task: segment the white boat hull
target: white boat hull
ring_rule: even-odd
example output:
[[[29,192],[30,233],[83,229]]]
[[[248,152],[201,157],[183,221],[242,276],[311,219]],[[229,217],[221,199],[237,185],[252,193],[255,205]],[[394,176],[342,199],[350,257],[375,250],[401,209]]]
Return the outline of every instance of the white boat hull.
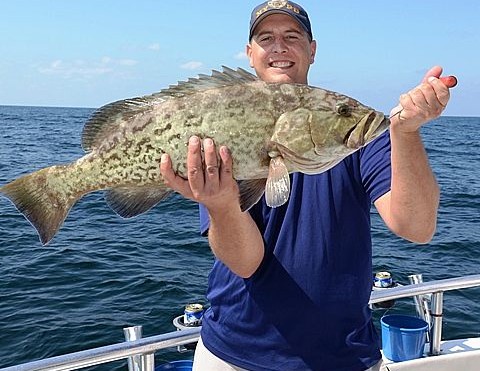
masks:
[[[389,360],[384,357],[384,363],[390,371],[480,371],[480,338],[467,338],[469,339],[449,340],[441,343],[441,354],[437,356],[431,356],[413,360],[401,362],[394,362]],[[427,344],[425,354],[428,354],[428,350],[429,344]]]

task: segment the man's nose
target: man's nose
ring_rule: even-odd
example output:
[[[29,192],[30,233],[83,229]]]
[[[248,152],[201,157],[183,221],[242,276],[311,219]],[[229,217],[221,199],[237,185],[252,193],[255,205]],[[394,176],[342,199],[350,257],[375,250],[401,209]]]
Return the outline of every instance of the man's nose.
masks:
[[[287,51],[288,49],[287,45],[283,39],[281,38],[276,38],[273,45],[273,52],[279,53],[283,53]]]

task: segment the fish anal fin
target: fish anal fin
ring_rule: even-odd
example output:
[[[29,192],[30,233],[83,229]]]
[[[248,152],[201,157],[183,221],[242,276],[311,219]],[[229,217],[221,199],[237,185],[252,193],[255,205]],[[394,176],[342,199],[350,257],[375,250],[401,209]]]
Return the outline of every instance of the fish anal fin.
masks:
[[[173,191],[160,185],[150,186],[145,186],[119,187],[113,188],[107,191],[105,197],[107,203],[117,214],[124,218],[130,218],[141,214],[147,211],[160,202],[168,197]]]
[[[265,195],[267,205],[273,208],[278,207],[286,203],[289,197],[290,191],[290,179],[288,170],[281,155],[270,159],[269,174],[266,182]]]
[[[252,206],[258,202],[263,195],[265,191],[266,179],[255,179],[253,180],[243,180],[238,182],[239,189],[240,195],[240,205],[242,211],[248,211]]]

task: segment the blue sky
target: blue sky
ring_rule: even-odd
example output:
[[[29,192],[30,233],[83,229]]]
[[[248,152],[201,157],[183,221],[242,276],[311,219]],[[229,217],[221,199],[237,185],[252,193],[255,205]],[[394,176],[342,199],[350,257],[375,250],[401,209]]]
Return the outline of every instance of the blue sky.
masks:
[[[31,105],[97,107],[112,101],[152,93],[180,80],[226,66],[249,68],[244,52],[247,40],[250,11],[259,2],[247,0],[230,1],[142,0],[133,1],[113,0],[2,0],[0,10],[0,105]],[[445,114],[460,116],[480,116],[480,4],[479,0],[341,1],[298,0],[309,12],[318,46],[316,61],[311,70],[308,83],[353,96],[364,103],[386,112],[396,105],[399,95],[418,84],[428,67],[438,64],[444,66],[446,74],[456,74],[460,83],[452,92],[452,98]]]

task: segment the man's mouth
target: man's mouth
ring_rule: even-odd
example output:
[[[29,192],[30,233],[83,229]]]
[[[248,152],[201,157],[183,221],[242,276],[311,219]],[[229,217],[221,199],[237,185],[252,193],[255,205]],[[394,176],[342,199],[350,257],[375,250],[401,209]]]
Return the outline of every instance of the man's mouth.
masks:
[[[269,66],[275,68],[288,68],[293,66],[294,64],[293,62],[289,61],[274,61],[269,63]]]

